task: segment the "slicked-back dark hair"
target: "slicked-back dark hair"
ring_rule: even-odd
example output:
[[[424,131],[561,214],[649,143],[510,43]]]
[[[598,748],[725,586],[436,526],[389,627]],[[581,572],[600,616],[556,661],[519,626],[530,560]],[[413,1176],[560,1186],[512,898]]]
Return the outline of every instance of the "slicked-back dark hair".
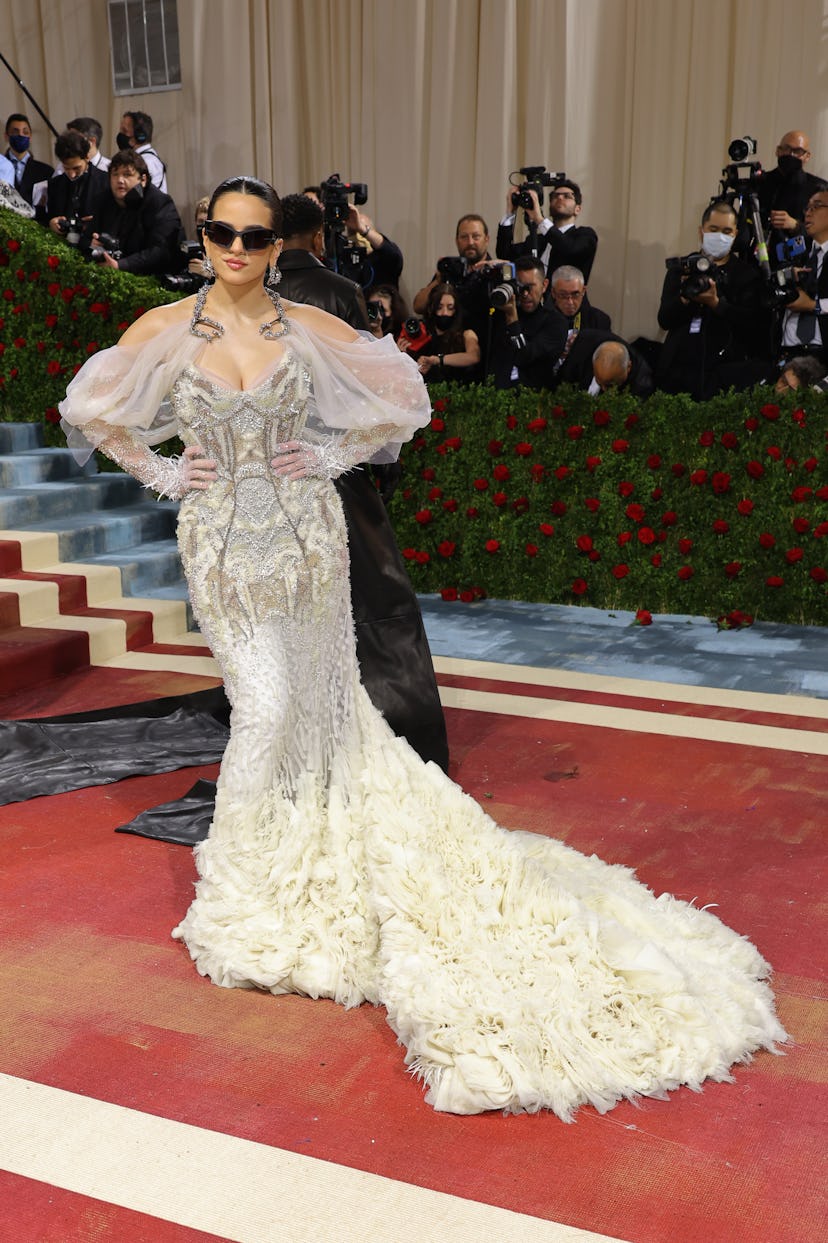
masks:
[[[90,147],[89,139],[79,131],[72,129],[61,133],[55,143],[54,149],[56,157],[63,163],[68,158],[75,158],[88,159]]]
[[[215,206],[220,198],[225,194],[234,193],[255,196],[266,205],[271,214],[271,226],[276,236],[282,236],[283,224],[283,213],[282,204],[275,189],[267,183],[253,176],[243,175],[226,179],[216,187],[210,199],[208,209],[208,219],[213,219]]]
[[[320,204],[303,193],[286,195],[282,203],[283,215],[283,234],[285,238],[313,236],[322,227],[325,217],[324,211]]]

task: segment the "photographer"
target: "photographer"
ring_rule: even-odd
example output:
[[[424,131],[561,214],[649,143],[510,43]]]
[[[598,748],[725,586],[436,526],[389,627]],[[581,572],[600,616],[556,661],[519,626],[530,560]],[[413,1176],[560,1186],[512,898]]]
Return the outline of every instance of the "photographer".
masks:
[[[142,275],[158,275],[178,270],[184,260],[179,246],[183,238],[181,221],[173,200],[150,183],[146,164],[142,156],[129,149],[120,151],[113,157],[108,174],[108,187],[97,202],[81,243],[91,259],[106,266]]]
[[[280,289],[283,296],[293,301],[313,304],[342,319],[356,329],[369,329],[370,325],[361,288],[351,280],[327,268],[323,261],[325,254],[325,213],[323,207],[305,194],[291,194],[282,199],[283,223],[283,247],[277,263],[282,277]]]
[[[399,291],[394,285],[374,285],[367,292],[365,296],[371,334],[378,338],[390,334],[396,340],[399,336],[407,316],[407,307]]]
[[[774,263],[777,244],[804,233],[804,214],[806,205],[822,184],[821,179],[807,172],[806,167],[811,157],[809,137],[803,131],[791,131],[784,135],[776,149],[777,165],[762,176],[756,187],[764,224],[769,233],[769,250]]]
[[[828,363],[828,264],[824,261],[828,249],[828,185],[824,181],[805,207],[805,233],[812,243],[806,266],[799,272],[797,297],[788,303],[783,317],[780,356],[783,361],[812,354],[823,364]]]
[[[440,285],[447,283],[453,285],[458,303],[462,311],[466,328],[475,332],[485,361],[488,350],[490,328],[488,268],[494,261],[489,253],[489,231],[485,220],[475,212],[461,217],[457,224],[455,239],[458,256],[445,256],[438,260],[435,273],[430,282],[415,294],[412,305],[417,314],[423,315],[426,311],[431,293]]]
[[[390,285],[397,288],[404,262],[402,252],[398,246],[376,228],[371,219],[355,205],[351,204],[346,221],[346,234],[350,241],[364,249],[365,257],[362,267],[362,282],[363,288],[379,285]]]
[[[407,321],[398,342],[400,348],[416,360],[421,374],[429,381],[452,381],[468,383],[480,380],[481,352],[477,333],[465,326],[463,314],[454,287],[449,284],[439,284],[433,288],[428,298],[425,317],[419,324],[416,319]]]
[[[658,315],[659,326],[668,332],[659,357],[656,385],[665,392],[688,392],[699,401],[730,388],[745,389],[761,381],[767,373],[770,353],[768,298],[763,279],[756,267],[730,254],[738,227],[737,214],[726,200],[714,200],[703,213],[699,235],[702,253],[668,261]]]
[[[49,179],[47,190],[47,221],[50,229],[73,245],[78,245],[85,223],[91,218],[96,202],[108,189],[107,173],[91,166],[89,158],[90,144],[87,138],[77,131],[67,130],[58,137],[54,146],[55,153],[62,166],[62,172]]]
[[[492,349],[490,370],[497,388],[509,388],[519,385],[536,389],[552,388],[554,379],[553,365],[562,352],[566,337],[566,327],[561,317],[544,306],[542,301],[548,285],[541,260],[525,256],[517,260],[514,282],[501,284],[492,291],[492,300],[499,308]]]
[[[576,221],[581,211],[582,195],[578,184],[570,180],[556,180],[549,192],[550,217],[543,217],[537,190],[530,188],[526,191],[530,205],[525,210],[526,221],[536,226],[538,256],[548,277],[560,266],[572,266],[578,268],[587,283],[593,265],[598,243],[597,235],[593,229],[576,225]],[[529,238],[517,244],[513,240],[516,212],[514,200],[517,188],[510,184],[506,199],[506,212],[498,228],[496,251],[497,257],[515,262],[523,255],[531,254],[531,242]]]

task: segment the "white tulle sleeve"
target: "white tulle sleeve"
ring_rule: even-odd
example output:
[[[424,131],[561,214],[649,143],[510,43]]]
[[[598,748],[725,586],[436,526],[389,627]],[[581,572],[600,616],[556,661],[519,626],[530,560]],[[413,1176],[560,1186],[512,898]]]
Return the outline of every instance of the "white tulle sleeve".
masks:
[[[147,342],[138,346],[117,345],[94,354],[69,384],[64,400],[59,405],[61,424],[70,448],[81,463],[117,429],[123,429],[119,439],[127,435],[137,445],[155,445],[175,435],[177,428],[172,408],[166,399],[181,369],[197,356],[204,343],[190,333],[188,323],[165,329]]]
[[[303,438],[312,443],[328,442],[328,455],[338,458],[345,468],[359,461],[386,463],[396,460],[400,447],[431,419],[431,405],[429,395],[415,362],[399,350],[392,337],[375,338],[367,333],[360,333],[354,342],[344,342],[328,337],[317,331],[311,333],[293,319],[291,323],[291,344],[305,361],[312,379],[312,390]]]

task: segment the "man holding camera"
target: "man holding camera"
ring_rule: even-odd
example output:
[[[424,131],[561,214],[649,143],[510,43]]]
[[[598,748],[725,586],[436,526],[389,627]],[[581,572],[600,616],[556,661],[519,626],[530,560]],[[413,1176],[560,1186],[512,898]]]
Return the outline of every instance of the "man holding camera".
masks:
[[[765,378],[770,360],[770,329],[767,308],[767,295],[761,274],[755,266],[731,254],[739,223],[734,209],[726,200],[713,200],[703,214],[699,234],[702,251],[668,263],[658,315],[659,326],[668,332],[659,356],[657,386],[670,393],[687,392],[700,401],[728,388],[745,389]]]
[[[180,246],[184,236],[181,221],[172,198],[158,190],[150,181],[147,166],[142,156],[132,149],[123,149],[112,158],[108,174],[109,183],[105,192],[97,201],[81,242],[82,249],[87,250],[90,258],[107,266],[141,275],[160,275],[178,270],[184,261]]]
[[[527,197],[524,204],[526,223],[536,228],[538,255],[549,279],[559,266],[576,266],[588,282],[596,253],[598,241],[597,234],[589,227],[578,226],[576,222],[581,211],[582,197],[580,187],[574,181],[561,179],[554,182],[549,193],[550,217],[543,217],[537,190],[527,186],[523,191],[510,184],[506,199],[506,213],[500,223],[497,236],[496,253],[499,258],[515,261],[522,255],[532,253],[531,236],[518,244],[513,241],[516,212],[521,200],[521,192]]]
[[[821,187],[810,199],[804,211],[805,232],[812,244],[807,266],[799,274],[797,298],[787,304],[782,323],[781,360],[786,361],[792,358],[813,355],[822,363],[828,363],[828,264],[824,261],[828,248],[828,183],[820,182]]]
[[[418,315],[425,315],[431,293],[439,284],[448,283],[454,287],[458,302],[463,312],[464,326],[474,331],[479,340],[484,368],[489,351],[491,322],[489,302],[490,284],[486,270],[494,262],[489,252],[489,231],[485,220],[474,212],[461,217],[457,224],[455,237],[458,257],[448,256],[438,260],[435,273],[430,282],[416,293],[411,304]]]
[[[551,388],[553,383],[553,365],[561,353],[566,337],[566,329],[560,317],[543,305],[543,298],[548,286],[542,262],[530,255],[519,258],[515,266],[515,282],[504,283],[492,290],[492,298],[500,313],[493,341],[490,368],[497,388],[509,388],[519,385],[536,389]]]
[[[47,217],[49,228],[73,245],[78,245],[86,221],[91,218],[97,199],[108,190],[108,178],[106,173],[90,165],[90,141],[80,132],[69,129],[59,136],[55,143],[55,152],[63,170],[49,180],[47,188]]]

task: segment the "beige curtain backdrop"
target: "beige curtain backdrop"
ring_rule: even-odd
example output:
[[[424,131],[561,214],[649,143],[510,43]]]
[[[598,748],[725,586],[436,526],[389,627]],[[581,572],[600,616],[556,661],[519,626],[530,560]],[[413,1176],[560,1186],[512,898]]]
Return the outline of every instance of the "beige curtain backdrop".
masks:
[[[471,210],[484,214],[493,235],[504,208],[508,173],[521,165],[543,163],[578,180],[585,196],[581,221],[595,227],[601,240],[589,292],[625,336],[654,335],[665,257],[693,248],[701,209],[716,190],[731,137],[755,135],[763,164],[773,167],[775,144],[787,129],[804,128],[812,140],[811,172],[828,174],[828,0],[434,0],[178,0],[183,85],[181,90],[114,97],[105,0],[4,0],[0,10],[0,49],[58,129],[78,113],[99,117],[110,153],[122,111],[140,107],[155,118],[155,145],[167,164],[170,191],[189,225],[194,202],[225,176],[252,171],[287,193],[334,173],[369,184],[368,213],[405,252],[404,290],[409,296],[430,278],[436,257],[451,252],[457,216]],[[33,121],[35,155],[51,159],[53,138],[10,75],[0,65],[0,112],[26,111]]]

